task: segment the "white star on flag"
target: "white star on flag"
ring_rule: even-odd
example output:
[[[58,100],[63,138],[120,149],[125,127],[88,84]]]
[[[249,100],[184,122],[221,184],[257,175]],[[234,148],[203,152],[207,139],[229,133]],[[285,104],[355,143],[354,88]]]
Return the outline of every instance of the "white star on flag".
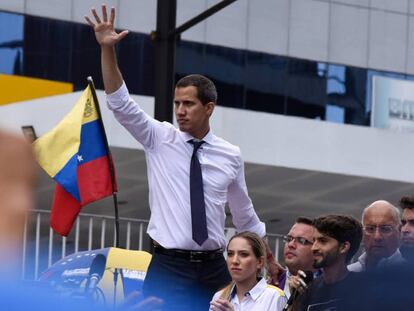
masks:
[[[77,158],[78,162],[82,162],[83,160],[83,159],[82,155],[78,155]]]

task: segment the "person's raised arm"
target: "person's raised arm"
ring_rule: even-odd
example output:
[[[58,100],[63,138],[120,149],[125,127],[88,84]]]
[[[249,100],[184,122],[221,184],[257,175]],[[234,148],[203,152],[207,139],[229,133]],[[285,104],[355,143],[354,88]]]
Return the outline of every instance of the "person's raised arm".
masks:
[[[96,39],[101,48],[101,59],[102,73],[105,91],[108,94],[112,93],[119,89],[123,82],[123,78],[118,66],[115,51],[115,45],[128,34],[127,30],[117,33],[114,28],[115,12],[115,7],[111,8],[109,19],[108,18],[106,5],[102,3],[102,20],[99,16],[94,8],[90,9],[95,21],[94,23],[87,15],[85,19],[90,26],[94,28]]]

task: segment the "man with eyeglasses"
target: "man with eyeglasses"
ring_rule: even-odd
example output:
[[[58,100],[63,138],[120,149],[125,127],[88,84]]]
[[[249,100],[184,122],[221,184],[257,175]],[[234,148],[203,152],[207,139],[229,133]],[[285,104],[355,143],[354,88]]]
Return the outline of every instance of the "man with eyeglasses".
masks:
[[[403,261],[401,254],[398,249],[400,241],[400,215],[399,211],[395,206],[388,202],[383,200],[379,200],[374,202],[364,209],[362,216],[363,232],[363,243],[365,251],[358,259],[355,263],[348,265],[349,271],[359,272],[372,270],[378,267],[382,267],[399,263]]]
[[[401,242],[400,251],[404,259],[413,263],[414,259],[414,196],[406,196],[401,198],[399,204],[402,210],[401,221],[402,224],[401,229]]]
[[[284,261],[286,266],[286,270],[279,278],[279,282],[278,286],[284,291],[287,298],[289,298],[291,293],[291,287],[298,288],[299,277],[296,277],[299,270],[306,271],[312,271],[316,274],[319,274],[319,270],[312,267],[313,257],[311,248],[314,240],[314,233],[315,229],[312,225],[312,220],[305,217],[299,217],[291,228],[288,234],[284,238]]]
[[[412,310],[414,303],[414,296],[412,293],[412,281],[414,277],[414,196],[404,196],[399,200],[399,205],[402,210],[400,231],[401,233],[401,243],[399,249],[405,262],[398,264],[388,264],[383,267],[383,261],[380,262],[382,268],[357,274],[361,276],[350,291],[354,305],[348,306],[347,310],[357,311],[360,310],[373,310],[377,311],[394,310]],[[373,233],[380,231],[379,227],[367,229]],[[384,235],[389,234],[390,228],[382,229]],[[396,213],[393,209],[393,222]],[[389,258],[386,262],[390,262]]]

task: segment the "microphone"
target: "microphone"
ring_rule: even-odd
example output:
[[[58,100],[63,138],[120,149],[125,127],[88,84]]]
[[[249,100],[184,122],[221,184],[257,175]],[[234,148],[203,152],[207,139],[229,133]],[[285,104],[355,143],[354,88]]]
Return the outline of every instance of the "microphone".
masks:
[[[313,278],[313,272],[311,271],[303,271],[299,270],[298,273],[300,280],[299,280],[301,285],[299,286],[303,286],[306,290],[308,284],[312,282]],[[283,311],[287,311],[290,306],[292,305],[294,300],[295,300],[298,293],[298,290],[295,288],[292,292],[284,308],[283,307]]]
[[[92,262],[90,267],[88,276],[88,280],[85,286],[85,295],[89,296],[92,295],[103,275],[105,270],[106,262],[106,258],[105,256],[101,254],[97,254],[93,261]]]

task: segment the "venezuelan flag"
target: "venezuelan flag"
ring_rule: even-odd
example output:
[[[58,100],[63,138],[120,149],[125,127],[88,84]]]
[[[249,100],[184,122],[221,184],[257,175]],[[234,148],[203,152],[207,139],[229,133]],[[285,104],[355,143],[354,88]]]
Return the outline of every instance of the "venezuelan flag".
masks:
[[[51,215],[51,227],[58,233],[64,236],[68,235],[77,216],[83,206],[112,194],[116,190],[115,180],[112,184],[109,159],[104,131],[90,85],[89,84],[73,108],[57,126],[34,142],[34,151],[39,164],[57,183],[54,196]]]

